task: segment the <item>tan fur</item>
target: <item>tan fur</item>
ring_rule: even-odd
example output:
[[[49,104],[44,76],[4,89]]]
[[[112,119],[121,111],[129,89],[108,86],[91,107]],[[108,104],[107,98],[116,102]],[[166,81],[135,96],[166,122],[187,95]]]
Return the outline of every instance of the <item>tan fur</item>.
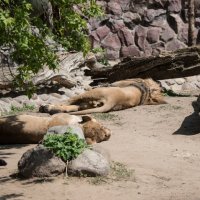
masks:
[[[113,111],[114,110],[120,110],[136,106],[141,104],[141,99],[144,98],[144,101],[142,101],[142,104],[159,104],[166,103],[163,98],[161,93],[161,89],[159,85],[151,79],[126,79],[128,80],[119,81],[112,84],[111,83],[111,87],[101,87],[90,90],[84,93],[71,98],[66,104],[56,105],[49,105],[41,106],[40,111],[49,113],[64,112],[81,115],[92,113]],[[135,86],[137,85],[143,87],[148,90],[143,95],[140,88]]]
[[[89,144],[93,143],[97,143],[103,141],[108,140],[111,134],[110,130],[105,128],[101,124],[91,117],[87,116],[80,117],[78,116],[70,115],[66,113],[61,113],[50,116],[44,116],[24,115],[26,114],[13,116],[4,117],[0,118],[0,144],[26,144],[37,143],[42,140],[48,129],[53,126],[79,124],[83,130],[86,140]]]

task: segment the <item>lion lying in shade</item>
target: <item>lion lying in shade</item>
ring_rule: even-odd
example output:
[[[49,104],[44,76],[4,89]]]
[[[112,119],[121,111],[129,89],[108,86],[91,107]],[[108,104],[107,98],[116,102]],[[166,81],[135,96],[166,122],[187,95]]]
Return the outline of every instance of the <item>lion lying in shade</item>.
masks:
[[[100,113],[124,109],[129,108],[140,105],[149,104],[161,104],[166,103],[163,96],[161,92],[161,88],[158,83],[157,83],[151,79],[143,79],[137,78],[139,79],[129,79],[121,81],[116,82],[112,84],[108,87],[101,87],[92,89],[82,94],[76,96],[69,99],[66,103],[58,105],[44,105],[40,107],[40,111],[53,114],[59,112],[65,112],[73,114],[82,115],[100,112]]]
[[[111,131],[103,126],[93,118],[89,116],[85,116],[81,117],[67,114],[68,113],[61,113],[50,116],[41,116],[29,115],[25,114],[13,116],[4,117],[0,118],[0,144],[26,144],[37,143],[41,141],[49,128],[55,126],[62,125],[66,125],[79,124],[82,129],[88,144],[98,143],[103,141],[108,140],[111,134]]]

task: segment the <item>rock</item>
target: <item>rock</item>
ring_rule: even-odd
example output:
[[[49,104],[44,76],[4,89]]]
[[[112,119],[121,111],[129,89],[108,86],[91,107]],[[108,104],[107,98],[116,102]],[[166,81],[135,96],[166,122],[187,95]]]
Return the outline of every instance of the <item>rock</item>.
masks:
[[[91,29],[91,30],[95,30],[96,29],[99,27],[101,21],[96,18],[90,18],[88,22],[89,22]]]
[[[166,44],[166,50],[169,51],[175,51],[175,50],[187,47],[185,44],[176,39],[174,39],[170,41]]]
[[[147,32],[147,40],[150,44],[155,43],[159,41],[160,33],[161,33],[161,29],[159,28],[153,27],[155,28],[149,28]]]
[[[120,55],[119,51],[112,50],[110,49],[106,49],[106,58],[109,60],[114,60],[119,59]]]
[[[175,80],[173,79],[168,79],[164,81],[170,86],[175,84]]]
[[[96,29],[96,33],[99,37],[101,41],[103,39],[109,34],[110,30],[105,24],[104,26],[102,26]]]
[[[116,20],[111,18],[109,21],[110,25],[111,23],[111,28],[112,32],[117,32],[123,28],[125,27],[124,21],[120,19],[121,20]]]
[[[67,172],[69,175],[82,176],[80,175],[93,176],[105,176],[109,174],[109,168],[110,170],[109,161],[105,158],[99,153],[95,151],[88,149],[87,149],[75,159],[69,162],[69,164],[67,168]]]
[[[128,46],[123,46],[121,50],[121,56],[124,57],[128,57],[128,56],[132,57],[136,56],[134,57],[139,57],[140,56],[140,52],[138,48],[139,47],[134,46],[136,45],[132,45],[130,46],[126,47]]]
[[[196,77],[198,82],[200,82],[200,75],[199,75],[197,76]]]
[[[41,94],[40,96],[39,94],[40,99],[44,101],[47,101],[49,99],[49,95],[45,94]]]
[[[132,0],[117,0],[119,3],[121,7],[124,12],[128,11],[129,9],[130,1]],[[114,0],[114,1],[115,1],[116,0]]]
[[[114,15],[121,15],[122,14],[122,10],[120,4],[116,2],[112,1],[110,2],[108,2],[108,12]]]
[[[123,28],[122,29],[118,31],[118,35],[121,41],[122,45],[124,45],[129,46],[134,44],[134,38],[133,34],[131,30],[125,27]]]
[[[81,139],[85,139],[84,134],[81,128],[77,125],[68,125],[64,126],[54,126],[50,128],[47,130],[47,134],[63,134],[67,132],[68,131],[70,131],[70,133],[75,134]],[[82,120],[80,116],[80,121]]]
[[[173,38],[175,37],[175,32],[170,28],[168,24],[167,24],[162,33],[160,39],[165,42],[167,42]]]
[[[161,15],[162,15],[166,14],[166,10],[160,9],[154,10],[156,9],[147,9],[146,11],[145,9],[144,16],[144,21],[148,22],[149,23],[153,21],[154,21],[154,19],[160,16]]]
[[[111,33],[107,35],[103,41],[102,39],[102,43],[101,41],[103,47],[117,51],[120,50],[121,46],[121,43],[119,39],[117,34],[113,34]]]
[[[157,56],[163,51],[165,50],[165,43],[160,41],[159,42],[152,44],[151,45],[152,51],[152,55]]]
[[[8,98],[1,98],[1,102],[2,101],[6,103],[11,104],[13,99],[10,97],[6,97]]]
[[[18,163],[18,166],[19,174],[26,178],[37,177],[45,177],[56,176],[61,174],[64,173],[64,172],[66,168],[66,164],[59,158],[54,155],[53,152],[47,149],[43,146],[39,145],[34,148],[30,149],[24,153]]]
[[[141,23],[141,17],[138,13],[134,13],[129,11],[129,12],[124,13],[122,17],[122,18],[129,28],[129,25],[127,24],[131,23],[131,25],[138,24],[140,21]]]
[[[197,88],[195,84],[194,83],[186,82],[182,85],[182,90],[189,91],[196,90]]]
[[[29,100],[27,96],[23,95],[19,96],[13,99],[16,101],[20,104],[23,104],[23,102]]]
[[[183,78],[176,78],[175,81],[178,85],[182,85],[185,81],[185,79]]]
[[[171,86],[171,90],[175,93],[177,93],[177,94],[181,92],[182,86],[182,85],[175,84]]]
[[[167,1],[169,2],[168,9],[169,12],[178,13],[180,12],[182,8],[182,4],[181,0],[169,0],[171,1]]]
[[[136,38],[135,36],[135,40],[137,45],[140,49],[140,50],[144,51],[144,52],[146,56],[150,56],[152,53],[152,49],[150,45],[147,41],[146,39],[147,35],[147,28],[144,27],[139,25],[136,29],[135,34]]]
[[[163,88],[168,91],[172,88],[164,81],[166,80],[161,80],[159,81],[162,87]]]
[[[196,82],[197,81],[197,77],[195,76],[189,76],[191,77],[187,77],[185,78],[186,82]]]
[[[2,109],[0,109],[2,113],[9,113],[11,109],[11,104],[7,103],[6,103],[0,100],[0,108]]]
[[[105,157],[110,163],[111,161],[111,156],[108,150],[102,147],[103,146],[99,143],[94,144],[92,146],[92,150],[99,153]]]
[[[34,93],[31,98],[33,100],[37,100],[38,98],[37,94],[35,93]]]
[[[24,106],[18,102],[14,99],[13,99],[11,103],[11,106],[18,108],[22,108]]]

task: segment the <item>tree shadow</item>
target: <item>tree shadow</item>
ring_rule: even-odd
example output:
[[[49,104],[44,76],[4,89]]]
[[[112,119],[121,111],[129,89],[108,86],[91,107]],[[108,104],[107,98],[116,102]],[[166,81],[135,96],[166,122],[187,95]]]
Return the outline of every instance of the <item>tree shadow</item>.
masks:
[[[174,132],[173,135],[187,135],[187,136],[199,134],[200,132],[200,116],[195,112],[185,118],[181,125],[179,129]]]
[[[0,200],[6,200],[11,199],[15,199],[19,197],[22,197],[23,195],[23,193],[17,193],[19,194],[15,193],[10,193],[12,194],[8,194],[0,196]]]
[[[22,184],[23,185],[36,184],[49,183],[54,181],[55,179],[55,177],[36,177],[26,178],[21,175],[18,173],[14,173],[12,174],[8,177],[2,177],[6,179],[5,180],[9,181],[12,180],[20,181]]]

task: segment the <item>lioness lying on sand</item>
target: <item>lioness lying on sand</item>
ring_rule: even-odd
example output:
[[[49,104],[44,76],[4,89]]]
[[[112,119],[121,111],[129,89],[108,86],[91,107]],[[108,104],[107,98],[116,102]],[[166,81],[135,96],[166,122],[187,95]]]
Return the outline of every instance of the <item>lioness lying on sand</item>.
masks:
[[[81,115],[92,113],[113,111],[116,110],[120,110],[144,104],[161,104],[166,103],[163,98],[164,98],[161,93],[161,89],[158,83],[157,83],[151,79],[141,79],[129,79],[121,81],[116,82],[110,85],[110,87],[101,87],[92,89],[84,93],[71,98],[64,104],[58,105],[46,105],[40,107],[40,111],[43,112],[51,113],[51,114],[59,112],[64,112]]]
[[[24,114],[20,115],[4,117],[0,118],[0,144],[26,144],[37,143],[42,140],[47,131],[51,127],[61,125],[66,125],[79,124],[82,129],[88,144],[98,143],[102,141],[108,140],[111,134],[110,130],[106,128],[99,123],[93,118],[89,116],[85,116],[81,117],[67,114],[68,113],[60,113],[50,116],[40,116],[28,115]]]

